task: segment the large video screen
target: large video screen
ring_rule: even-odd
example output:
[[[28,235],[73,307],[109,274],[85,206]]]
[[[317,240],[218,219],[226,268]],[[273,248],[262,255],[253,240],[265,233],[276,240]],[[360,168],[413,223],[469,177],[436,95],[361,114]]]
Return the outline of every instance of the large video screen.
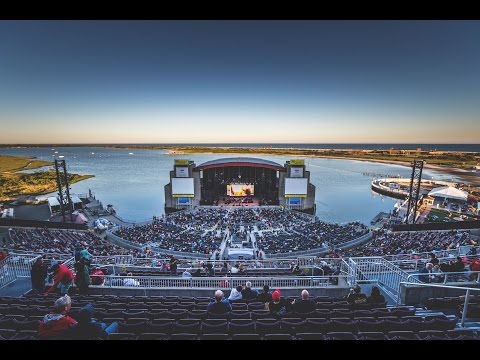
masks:
[[[306,178],[286,178],[285,181],[285,195],[306,195],[307,193],[308,179]]]
[[[172,195],[193,195],[194,193],[194,179],[192,178],[173,178],[171,179],[172,185]]]
[[[235,196],[239,197],[244,196],[253,196],[254,194],[254,185],[252,184],[228,184],[227,187],[227,196]]]

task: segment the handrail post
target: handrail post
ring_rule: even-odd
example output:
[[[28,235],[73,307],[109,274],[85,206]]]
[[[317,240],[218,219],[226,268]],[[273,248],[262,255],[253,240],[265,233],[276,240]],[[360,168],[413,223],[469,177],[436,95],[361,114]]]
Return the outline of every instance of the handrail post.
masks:
[[[470,293],[470,289],[468,289],[466,293],[465,301],[464,303],[462,317],[460,325],[462,327],[464,327],[464,324],[467,312],[469,300]]]

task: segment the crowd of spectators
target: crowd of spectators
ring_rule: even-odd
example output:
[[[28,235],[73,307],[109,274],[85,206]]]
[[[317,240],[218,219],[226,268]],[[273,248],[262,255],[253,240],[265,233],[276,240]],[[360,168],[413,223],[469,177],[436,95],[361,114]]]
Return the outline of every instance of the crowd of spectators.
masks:
[[[18,228],[10,228],[9,233],[10,240],[9,249],[16,250],[38,252],[45,254],[73,254],[77,243],[80,243],[84,248],[88,250],[91,255],[98,256],[125,255],[133,253],[132,251],[115,245],[108,241],[103,239],[91,232],[66,230],[56,230],[45,228],[30,229]]]
[[[466,245],[473,245],[474,243],[468,231],[440,231],[402,232],[392,232],[385,229],[381,229],[373,233],[374,238],[369,243],[361,245],[353,249],[341,252],[342,256],[354,257],[371,256],[379,256],[405,254],[414,254],[451,249],[456,249],[461,246]]]

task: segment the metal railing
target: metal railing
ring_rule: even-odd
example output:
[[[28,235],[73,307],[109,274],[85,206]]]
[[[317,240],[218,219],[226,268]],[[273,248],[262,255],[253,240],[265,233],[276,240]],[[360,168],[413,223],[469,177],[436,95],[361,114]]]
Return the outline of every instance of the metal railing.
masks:
[[[462,271],[460,272],[450,272],[428,273],[410,273],[407,278],[407,282],[411,282],[413,278],[423,283],[418,277],[422,276],[427,277],[433,282],[438,284],[441,283],[446,284],[449,282],[457,282],[461,279],[472,282],[480,283],[480,271]]]
[[[398,302],[399,296],[399,291],[400,283],[408,280],[409,274],[401,269],[397,266],[381,257],[365,257],[363,258],[349,258],[348,262],[349,268],[349,279],[354,282],[365,281],[376,281],[381,288],[395,301]],[[414,282],[419,280],[412,278],[411,281]]]
[[[31,267],[36,260],[41,256],[37,254],[31,255],[19,255],[14,253],[10,255],[0,263],[0,288],[2,288],[13,282],[19,278],[30,278]]]
[[[102,286],[112,288],[133,288],[156,289],[160,288],[165,289],[220,289],[227,290],[235,287],[239,285],[243,285],[248,281],[252,283],[252,288],[261,289],[266,284],[272,288],[293,289],[336,287],[341,277],[345,279],[345,275],[329,276],[300,276],[296,277],[292,276],[284,277],[214,277],[186,278],[171,276],[118,276],[109,275],[101,277],[105,279]]]
[[[463,287],[447,285],[426,283],[424,283],[400,282],[400,286],[414,286],[435,287],[449,289],[461,290],[466,291],[464,304],[463,307],[462,316],[460,324],[460,327],[464,327],[464,325],[466,317],[468,310],[468,306],[470,298],[470,292],[473,291],[480,291],[480,288]]]

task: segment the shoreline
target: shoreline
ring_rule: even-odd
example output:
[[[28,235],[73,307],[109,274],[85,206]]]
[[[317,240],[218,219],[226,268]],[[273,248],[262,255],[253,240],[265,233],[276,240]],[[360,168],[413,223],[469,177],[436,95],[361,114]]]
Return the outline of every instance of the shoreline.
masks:
[[[310,158],[321,158],[343,160],[351,160],[367,162],[373,162],[394,165],[399,165],[409,167],[411,167],[411,161],[403,161],[365,158],[361,158],[353,156],[316,155],[304,155],[284,153],[276,154],[269,153],[255,152],[254,155],[281,156],[294,156]],[[477,173],[458,168],[447,166],[443,166],[434,164],[430,164],[427,162],[424,166],[424,168],[441,172],[461,179],[465,184],[480,187],[480,172]],[[170,150],[168,154],[174,156],[178,155],[199,154],[219,155],[246,154],[243,152],[212,152],[204,151],[206,152],[174,151]],[[280,149],[284,151],[288,149]]]
[[[51,169],[53,162],[49,161],[39,160],[31,156],[16,156],[0,155],[0,179],[3,183],[0,189],[0,202],[22,201],[20,199],[43,195],[55,192],[57,189],[55,170]],[[83,174],[69,173],[69,184],[73,184],[96,176],[91,174]],[[44,167],[49,167],[49,169],[44,171],[37,171],[30,173],[23,173],[20,171],[27,170],[40,169]]]

